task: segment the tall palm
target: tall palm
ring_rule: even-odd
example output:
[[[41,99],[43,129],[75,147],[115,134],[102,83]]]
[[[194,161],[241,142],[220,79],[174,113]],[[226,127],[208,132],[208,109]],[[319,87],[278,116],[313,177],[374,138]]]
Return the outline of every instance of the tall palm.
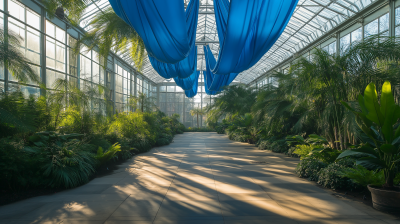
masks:
[[[79,21],[86,8],[88,4],[92,2],[92,0],[41,0],[41,3],[43,3],[45,7],[44,8],[50,17],[54,17],[56,15],[61,18],[60,14],[64,14],[64,9],[67,13],[65,15],[72,24],[73,25],[77,26],[79,25]]]
[[[131,26],[126,23],[115,13],[111,7],[99,13],[98,12],[89,25],[93,28],[80,40],[74,50],[78,51],[81,45],[86,45],[91,50],[98,47],[100,56],[107,58],[107,57],[111,50],[122,54],[123,58],[125,56],[132,58],[138,70],[142,69],[144,58],[145,60],[146,54],[145,47],[143,41],[136,31]]]
[[[250,112],[251,108],[254,103],[256,99],[257,93],[254,88],[251,88],[244,85],[233,85],[225,88],[225,89],[222,93],[215,97],[213,103],[206,107],[206,111],[208,115],[207,122],[217,122],[221,117],[226,116],[231,116],[235,114],[241,115],[245,115],[245,114]]]
[[[205,111],[201,108],[195,108],[190,111],[191,116],[197,116],[197,128],[199,128],[199,114],[200,116],[205,115]]]
[[[153,111],[156,107],[155,103],[154,105],[155,98],[153,97],[148,97],[146,94],[139,92],[138,96],[130,96],[129,102],[129,106],[135,111],[139,109],[140,109],[141,112],[149,112]]]
[[[6,68],[9,72],[13,76],[20,82],[25,83],[29,81],[36,83],[40,83],[40,79],[38,75],[30,64],[30,60],[25,57],[21,52],[20,47],[22,43],[23,39],[21,37],[10,30],[6,34],[3,29],[0,29],[0,66]]]
[[[79,109],[82,116],[85,111],[90,111],[93,104],[94,105],[101,105],[108,102],[106,96],[107,88],[103,86],[99,85],[85,84],[79,88],[74,84],[63,79],[57,79],[53,86],[55,90],[50,93],[48,97],[49,102],[53,111],[54,123],[54,128],[56,128],[60,119],[61,112],[65,110],[68,106],[74,106]]]

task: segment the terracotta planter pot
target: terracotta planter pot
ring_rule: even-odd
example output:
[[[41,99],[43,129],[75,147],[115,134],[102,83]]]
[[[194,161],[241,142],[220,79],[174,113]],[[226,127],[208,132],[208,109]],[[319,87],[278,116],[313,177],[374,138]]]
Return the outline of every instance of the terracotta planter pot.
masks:
[[[369,185],[368,184],[368,188],[371,193],[373,205],[374,208],[381,211],[390,212],[400,212],[400,189],[398,186],[398,191],[391,190],[387,190]]]

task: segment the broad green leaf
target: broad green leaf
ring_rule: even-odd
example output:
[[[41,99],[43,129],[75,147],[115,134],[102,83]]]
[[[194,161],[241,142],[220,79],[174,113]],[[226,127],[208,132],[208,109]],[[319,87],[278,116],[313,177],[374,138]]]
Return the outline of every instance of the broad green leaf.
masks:
[[[399,137],[400,137],[400,125],[396,130],[394,136],[395,139]]]
[[[378,102],[376,89],[375,85],[372,81],[366,88],[364,92],[364,99],[365,107],[367,108],[368,112],[366,116],[367,118],[375,123],[380,127],[382,127],[384,123],[384,118],[380,110],[380,106]]]
[[[396,152],[397,152],[397,151],[395,146],[390,144],[383,144],[380,148],[380,150],[386,154],[392,154]]]
[[[364,97],[360,94],[358,97],[358,101],[359,105],[361,108],[363,114],[367,115],[368,113],[368,111],[365,105]]]
[[[395,116],[396,105],[392,104],[390,108],[386,108],[386,111],[384,124],[382,127],[382,132],[385,139],[385,141],[389,143],[393,141],[393,126],[396,121],[397,121],[397,117],[396,119]]]
[[[394,112],[393,109],[394,111],[393,105],[394,107],[395,103],[393,95],[391,88],[391,85],[389,81],[385,81],[382,87],[382,91],[380,101],[380,110],[382,114],[385,119],[385,123],[386,121],[386,116],[393,116]]]
[[[350,156],[367,156],[372,158],[376,158],[377,157],[373,154],[365,152],[359,151],[357,151],[354,149],[350,150],[347,150],[341,153],[337,158],[338,159],[339,159]]]
[[[342,105],[343,105],[349,110],[353,112],[356,112],[353,108],[348,105],[347,102],[341,101]]]
[[[397,137],[397,138],[393,140],[391,144],[393,145],[397,144],[400,140],[400,137]]]
[[[372,125],[372,122],[368,120],[365,116],[366,115],[361,114],[360,115],[356,117],[356,122],[362,131],[370,138],[374,141],[375,141],[375,138],[373,136],[374,134],[370,127],[372,126],[367,126],[369,125],[365,123],[370,123],[368,124]]]
[[[357,165],[360,165],[368,169],[372,170],[386,168],[386,164],[381,160],[377,158],[368,157],[365,157],[358,159],[356,162]]]

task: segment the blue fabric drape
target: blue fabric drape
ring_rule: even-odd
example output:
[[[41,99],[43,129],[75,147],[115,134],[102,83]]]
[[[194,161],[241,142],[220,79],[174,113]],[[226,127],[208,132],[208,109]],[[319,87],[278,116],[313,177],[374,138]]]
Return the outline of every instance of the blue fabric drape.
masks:
[[[195,71],[194,74],[195,74],[194,81],[192,88],[189,90],[185,90],[185,95],[190,98],[195,97],[193,96],[197,95],[198,83],[198,79],[200,72],[201,71]]]
[[[197,79],[198,81],[198,71],[194,71],[189,77],[185,78],[177,78],[179,77],[174,78],[175,83],[179,86],[184,90],[188,90],[192,89],[192,88],[195,83]]]
[[[298,0],[253,0],[249,1],[237,0],[231,0],[231,3],[227,0],[214,0],[214,8],[220,45],[220,50],[218,60],[211,71],[215,74],[223,75],[234,73],[239,73],[250,68],[259,61],[264,54],[268,51],[280,36],[285,28],[290,19],[297,4]]]
[[[188,29],[196,31],[197,23],[187,24],[186,19],[188,14],[198,17],[198,0],[191,0],[185,16],[184,0],[108,0],[117,15],[134,28],[144,41],[148,55],[156,59],[161,62],[174,64],[184,59],[189,55],[191,48],[196,40],[188,36]]]
[[[195,70],[196,72],[197,66],[197,47],[193,46],[190,53],[188,57],[179,62],[175,64],[163,63],[158,61],[154,58],[149,56],[150,63],[151,63],[153,67],[157,72],[158,74],[164,78],[168,79],[177,77],[183,79],[183,78],[187,78],[192,75]]]
[[[182,78],[186,78],[193,74],[197,67],[197,47],[195,46],[195,42],[197,26],[198,18],[199,0],[190,1],[186,10],[186,23],[187,35],[189,39],[191,50],[189,54],[186,58],[179,62],[174,64],[160,62],[156,58],[149,56],[149,59],[154,69],[163,77],[167,79],[177,77]]]
[[[228,85],[237,77],[238,73],[233,73],[225,75],[221,75],[215,74],[210,70],[215,67],[216,61],[213,55],[209,46],[204,46],[204,50],[206,61],[206,71],[203,73],[205,78],[205,85],[206,93],[210,95],[214,95],[221,91],[222,91],[223,87]]]

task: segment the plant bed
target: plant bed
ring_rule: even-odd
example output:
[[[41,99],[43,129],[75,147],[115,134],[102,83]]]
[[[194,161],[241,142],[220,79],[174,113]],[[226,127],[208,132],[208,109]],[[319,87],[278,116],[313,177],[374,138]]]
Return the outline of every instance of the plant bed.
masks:
[[[377,187],[372,185],[368,185],[368,190],[371,192],[373,207],[378,210],[391,213],[396,213],[400,214],[400,187],[393,187],[393,189],[385,189],[381,187]]]

